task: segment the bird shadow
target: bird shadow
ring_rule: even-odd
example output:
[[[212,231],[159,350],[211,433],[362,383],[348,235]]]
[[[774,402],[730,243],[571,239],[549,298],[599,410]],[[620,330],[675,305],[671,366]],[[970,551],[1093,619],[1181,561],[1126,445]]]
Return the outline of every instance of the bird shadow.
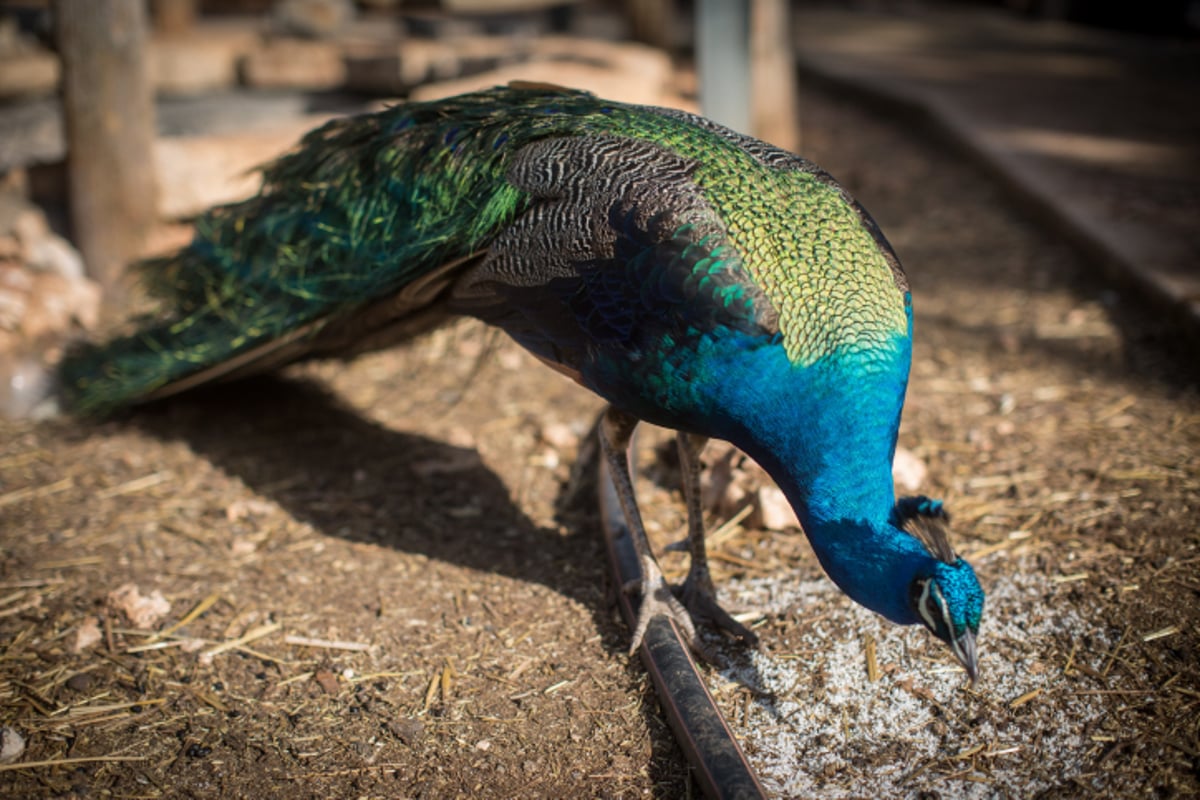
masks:
[[[605,578],[600,541],[573,527],[570,535],[537,524],[513,504],[508,486],[480,460],[478,452],[415,434],[389,429],[360,415],[318,384],[301,378],[264,376],[199,390],[143,407],[127,423],[158,438],[183,441],[197,454],[322,534],[355,542],[375,544],[488,573],[543,585],[592,609],[608,646],[618,651],[620,637],[604,603]]]
[[[183,441],[197,454],[322,534],[356,542],[370,543],[525,582],[538,583],[589,608],[606,649],[624,658],[629,632],[613,619],[602,534],[596,511],[598,473],[594,448],[582,447],[579,460],[555,505],[556,518],[570,533],[538,525],[512,502],[510,488],[479,459],[478,452],[418,435],[389,429],[360,415],[325,388],[307,379],[270,375],[197,390],[141,408],[126,423],[160,439]],[[681,758],[673,737],[648,696],[642,706],[652,735],[651,772],[669,786]],[[632,677],[641,668],[631,659],[628,668]]]

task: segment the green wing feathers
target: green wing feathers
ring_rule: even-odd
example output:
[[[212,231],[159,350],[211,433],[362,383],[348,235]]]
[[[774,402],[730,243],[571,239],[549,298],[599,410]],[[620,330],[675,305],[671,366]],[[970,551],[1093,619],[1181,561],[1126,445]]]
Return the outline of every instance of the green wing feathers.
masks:
[[[477,251],[522,209],[523,195],[503,181],[503,161],[508,137],[504,105],[483,93],[443,103],[413,104],[373,114],[336,120],[308,134],[295,150],[264,170],[261,192],[246,201],[213,209],[198,220],[194,242],[173,257],[146,262],[139,270],[148,290],[162,301],[163,317],[142,322],[141,330],[105,344],[80,347],[59,366],[64,405],[77,413],[104,414],[123,406],[171,392],[176,383],[233,359],[276,350],[269,344],[282,340],[292,357],[266,359],[269,366],[304,355],[306,347],[342,318],[395,293],[415,279]],[[232,371],[218,368],[213,377]]]

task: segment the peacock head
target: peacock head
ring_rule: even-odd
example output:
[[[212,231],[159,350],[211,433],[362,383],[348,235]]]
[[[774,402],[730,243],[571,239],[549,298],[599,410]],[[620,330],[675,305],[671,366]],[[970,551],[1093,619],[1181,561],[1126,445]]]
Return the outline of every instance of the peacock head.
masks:
[[[972,683],[978,676],[978,662],[976,642],[984,604],[984,593],[972,567],[954,552],[946,534],[948,518],[937,501],[928,501],[933,506],[922,508],[905,521],[904,528],[923,542],[932,556],[929,566],[918,571],[909,588],[909,601],[913,614],[937,637],[948,644],[956,657],[966,670]]]
[[[984,595],[972,567],[959,557],[954,563],[937,562],[930,573],[916,576],[910,588],[910,600],[914,612],[932,633],[950,646],[954,654],[962,664],[973,682],[978,674],[978,666],[976,641],[983,608]]]

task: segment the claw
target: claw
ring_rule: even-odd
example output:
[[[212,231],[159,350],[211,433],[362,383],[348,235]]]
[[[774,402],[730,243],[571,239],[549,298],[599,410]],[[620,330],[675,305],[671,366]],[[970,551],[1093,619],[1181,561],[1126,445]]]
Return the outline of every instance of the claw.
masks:
[[[757,646],[758,636],[736,620],[720,606],[711,588],[706,590],[700,581],[690,576],[681,588],[668,585],[652,558],[646,557],[641,560],[645,579],[629,582],[621,588],[628,593],[640,593],[641,601],[629,651],[630,655],[634,655],[642,642],[650,622],[656,616],[664,616],[674,621],[682,637],[696,656],[710,664],[722,667],[722,659],[702,641],[697,629],[697,623],[708,623],[728,633],[747,646]]]
[[[642,560],[643,579],[638,581],[641,597],[636,624],[633,633],[629,652],[632,656],[641,644],[650,621],[656,616],[662,615],[674,620],[691,647],[696,648],[700,646],[699,639],[689,612],[679,601],[665,580],[652,557],[644,556]]]
[[[706,587],[702,580],[694,580],[694,576],[691,573],[679,591],[680,598],[694,620],[706,622],[731,635],[747,646],[758,646],[758,637],[754,632],[731,616],[725,609],[721,607],[711,586]]]

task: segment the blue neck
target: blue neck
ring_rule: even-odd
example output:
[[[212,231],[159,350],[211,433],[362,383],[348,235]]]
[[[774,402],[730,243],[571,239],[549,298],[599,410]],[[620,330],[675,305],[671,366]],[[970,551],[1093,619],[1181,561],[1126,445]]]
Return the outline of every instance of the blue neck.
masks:
[[[907,592],[917,572],[931,567],[931,557],[918,541],[890,523],[895,500],[891,468],[910,362],[910,339],[898,336],[890,353],[873,350],[869,357],[851,355],[806,366],[793,365],[778,345],[744,349],[706,371],[712,378],[702,390],[712,399],[709,421],[720,419],[720,429],[713,434],[737,444],[766,469],[790,500],[820,562],[833,581],[855,601],[901,624],[916,623]]]

